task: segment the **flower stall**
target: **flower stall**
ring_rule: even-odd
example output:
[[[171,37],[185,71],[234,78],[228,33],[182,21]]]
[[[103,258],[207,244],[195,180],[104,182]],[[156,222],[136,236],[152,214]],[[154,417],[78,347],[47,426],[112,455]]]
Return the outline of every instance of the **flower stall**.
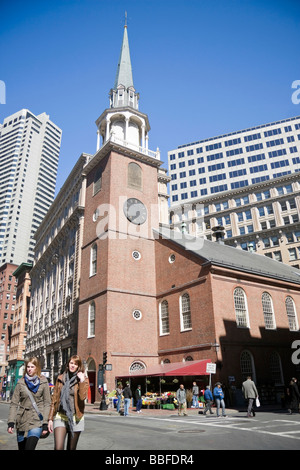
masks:
[[[174,409],[177,407],[176,392],[180,383],[184,383],[188,393],[191,386],[191,382],[195,380],[201,380],[199,376],[205,376],[202,378],[203,384],[203,389],[209,375],[206,371],[206,364],[212,361],[209,359],[201,360],[172,363],[166,363],[153,365],[143,369],[135,371],[131,375],[118,376],[117,380],[125,380],[130,382],[133,395],[138,385],[142,385],[143,392],[142,397],[142,404],[143,408],[151,408]]]

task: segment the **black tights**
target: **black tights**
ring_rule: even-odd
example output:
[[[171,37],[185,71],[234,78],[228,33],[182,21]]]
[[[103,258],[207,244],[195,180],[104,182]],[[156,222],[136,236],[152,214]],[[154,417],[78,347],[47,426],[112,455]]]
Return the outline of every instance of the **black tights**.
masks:
[[[24,450],[35,450],[37,444],[39,439],[37,437],[33,436],[26,438],[20,442],[18,442],[18,449],[23,451]]]
[[[64,446],[66,435],[68,434],[67,446],[67,450],[76,450],[77,445],[80,434],[80,432],[74,432],[73,436],[73,438],[71,433],[64,427],[56,427],[54,431],[55,450],[64,450]]]

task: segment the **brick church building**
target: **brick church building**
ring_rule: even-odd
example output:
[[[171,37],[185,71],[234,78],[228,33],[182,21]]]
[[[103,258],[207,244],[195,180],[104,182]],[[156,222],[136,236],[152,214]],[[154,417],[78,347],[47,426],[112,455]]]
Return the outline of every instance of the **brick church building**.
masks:
[[[96,122],[98,130],[98,150],[83,169],[86,183],[84,221],[82,242],[77,352],[86,363],[91,385],[90,401],[99,400],[98,385],[104,381],[109,391],[115,388],[116,380],[168,375],[169,365],[178,364],[176,376],[190,385],[194,379],[208,381],[204,364],[211,361],[217,365],[213,380],[221,380],[227,388],[239,389],[246,375],[251,374],[259,387],[273,387],[273,396],[281,393],[282,386],[298,373],[296,364],[292,362],[292,343],[299,338],[300,277],[296,269],[261,255],[224,245],[217,233],[215,242],[194,237],[170,229],[168,223],[167,172],[162,168],[159,153],[148,149],[148,135],[150,127],[147,115],[138,110],[139,95],[134,87],[126,25],[114,87],[110,92],[110,107],[103,112]],[[108,371],[98,373],[104,357],[107,357]]]

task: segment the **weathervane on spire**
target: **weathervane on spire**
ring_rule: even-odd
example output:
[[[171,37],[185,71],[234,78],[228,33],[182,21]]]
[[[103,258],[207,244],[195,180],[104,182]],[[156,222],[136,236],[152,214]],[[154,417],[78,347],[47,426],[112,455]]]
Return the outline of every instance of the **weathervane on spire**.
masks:
[[[127,11],[125,11],[125,26],[123,27],[127,28]]]

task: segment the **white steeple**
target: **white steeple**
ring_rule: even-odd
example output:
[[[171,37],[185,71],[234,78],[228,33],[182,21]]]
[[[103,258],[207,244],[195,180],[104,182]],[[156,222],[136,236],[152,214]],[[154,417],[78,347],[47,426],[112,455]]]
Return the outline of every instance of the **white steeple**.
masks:
[[[127,27],[125,23],[121,49],[114,86],[110,91],[110,108],[105,110],[96,122],[98,130],[97,151],[100,147],[100,138],[103,145],[109,140],[113,140],[124,146],[133,148],[143,153],[148,152],[148,134],[150,127],[147,115],[140,112],[138,108],[139,95],[136,91],[133,84],[133,78],[130,54]]]

